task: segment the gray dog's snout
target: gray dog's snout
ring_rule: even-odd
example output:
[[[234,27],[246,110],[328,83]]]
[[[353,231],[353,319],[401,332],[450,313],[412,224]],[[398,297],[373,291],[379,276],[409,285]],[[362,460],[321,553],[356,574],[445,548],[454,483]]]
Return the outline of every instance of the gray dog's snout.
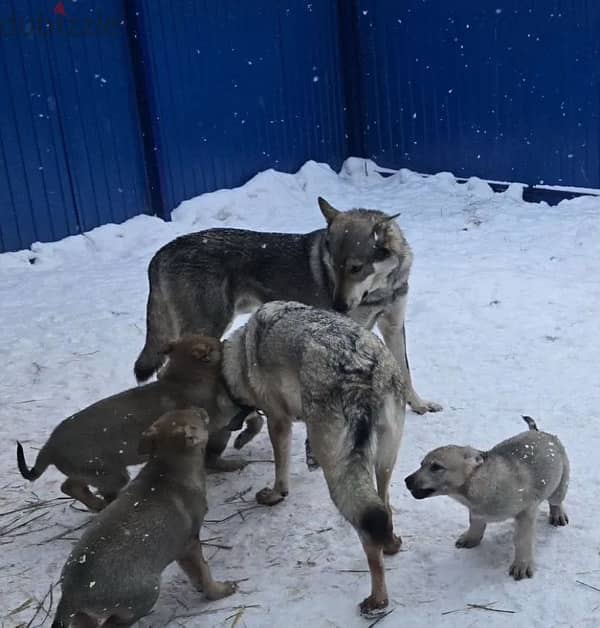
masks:
[[[408,489],[411,490],[414,488],[415,479],[414,474],[410,474],[412,475],[407,476],[404,481]]]

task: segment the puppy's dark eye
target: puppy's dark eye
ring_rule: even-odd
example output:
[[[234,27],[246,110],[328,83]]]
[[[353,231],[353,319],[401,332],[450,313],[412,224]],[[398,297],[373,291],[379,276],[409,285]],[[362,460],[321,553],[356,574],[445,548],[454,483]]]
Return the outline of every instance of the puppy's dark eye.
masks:
[[[361,272],[363,268],[363,265],[354,264],[349,267],[349,272],[352,274],[357,274]]]
[[[441,465],[435,462],[430,465],[430,470],[433,472],[438,472],[444,470],[444,467]]]

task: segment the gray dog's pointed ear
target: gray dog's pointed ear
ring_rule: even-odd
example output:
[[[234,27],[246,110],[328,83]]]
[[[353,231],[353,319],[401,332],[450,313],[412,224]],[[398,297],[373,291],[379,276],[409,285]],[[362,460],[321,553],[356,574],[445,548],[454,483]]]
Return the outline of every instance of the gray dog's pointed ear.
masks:
[[[333,221],[341,212],[333,207],[330,203],[323,198],[318,196],[318,204],[321,211],[326,220],[329,226]]]
[[[155,451],[156,447],[156,440],[159,433],[156,427],[152,426],[145,430],[142,434],[140,438],[138,445],[138,453],[141,455],[151,455]]]
[[[375,241],[381,241],[385,240],[386,232],[389,227],[391,222],[395,220],[401,214],[399,213],[390,216],[386,216],[374,224],[372,231],[372,234]]]

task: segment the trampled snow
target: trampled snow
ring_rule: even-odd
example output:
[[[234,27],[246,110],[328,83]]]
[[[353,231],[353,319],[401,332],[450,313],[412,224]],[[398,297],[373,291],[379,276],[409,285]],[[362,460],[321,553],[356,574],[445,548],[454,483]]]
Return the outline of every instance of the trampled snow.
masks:
[[[56,500],[63,477],[52,467],[33,485],[22,479],[16,468],[15,440],[22,440],[30,465],[53,427],[65,417],[103,397],[135,385],[131,367],[143,343],[148,261],[160,246],[180,234],[218,225],[270,231],[308,231],[324,225],[315,200],[319,194],[341,209],[359,206],[395,212],[415,255],[407,320],[408,345],[415,384],[420,395],[445,404],[443,413],[420,417],[408,411],[405,434],[392,485],[395,526],[404,539],[403,552],[386,560],[391,613],[377,627],[560,626],[592,627],[600,624],[600,579],[599,419],[600,199],[580,198],[552,206],[522,202],[518,185],[498,194],[476,178],[459,185],[448,172],[425,178],[405,170],[383,177],[372,162],[352,158],[338,175],[325,165],[309,162],[294,175],[263,171],[241,188],[207,194],[181,204],[170,223],[144,216],[54,243],[0,256],[1,378],[0,620],[7,628],[28,624],[44,596],[44,609],[72,544],[91,515],[73,507],[70,500]],[[173,566],[164,575],[160,601],[142,626],[265,626],[367,627],[356,606],[370,592],[367,565],[356,535],[330,502],[321,472],[308,473],[304,461],[304,426],[295,424],[291,492],[285,502],[272,508],[254,507],[254,493],[273,480],[272,454],[266,430],[241,452],[255,462],[239,473],[210,475],[208,479],[209,519],[202,532],[215,578],[244,579],[236,596],[208,603]],[[456,550],[453,542],[467,527],[467,509],[443,497],[415,501],[402,482],[429,449],[446,443],[467,444],[484,449],[526,428],[519,415],[533,415],[541,429],[558,434],[570,454],[573,480],[565,503],[571,525],[559,530],[549,526],[546,505],[538,515],[535,578],[517,583],[507,575],[512,556],[512,522],[490,525],[480,548]],[[40,609],[32,625],[41,625],[47,611]],[[510,614],[479,609],[468,605],[485,605]]]

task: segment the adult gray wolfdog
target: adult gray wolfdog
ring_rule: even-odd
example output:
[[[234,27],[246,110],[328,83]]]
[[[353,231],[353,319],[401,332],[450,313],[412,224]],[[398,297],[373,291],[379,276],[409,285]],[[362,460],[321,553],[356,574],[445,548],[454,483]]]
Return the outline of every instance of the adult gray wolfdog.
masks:
[[[285,498],[289,489],[289,465],[292,423],[297,416],[305,422],[315,456],[322,468],[333,502],[358,533],[368,561],[372,586],[371,594],[361,603],[361,611],[367,615],[388,605],[383,554],[394,554],[400,549],[401,539],[394,535],[388,490],[403,431],[405,412],[405,385],[399,364],[380,339],[345,316],[293,302],[271,302],[259,308],[247,323],[223,343],[223,373],[232,395],[242,403],[265,410],[275,461],[275,482],[273,488],[266,488],[256,493],[258,502],[272,506]]]
[[[387,345],[398,362],[405,382],[407,402],[416,413],[442,410],[439,404],[421,399],[413,387],[406,350],[405,315],[412,252],[394,218],[379,211],[362,209],[339,211],[319,197],[319,206],[327,222],[327,228],[304,234],[266,233],[234,229],[212,229],[180,237],[161,248],[152,259],[148,271],[150,288],[147,306],[147,329],[145,345],[135,364],[137,381],[146,381],[164,362],[164,348],[174,339],[184,334],[196,333],[221,338],[237,313],[251,311],[263,303],[276,300],[295,301],[346,314],[365,328],[371,329],[377,324]]]

